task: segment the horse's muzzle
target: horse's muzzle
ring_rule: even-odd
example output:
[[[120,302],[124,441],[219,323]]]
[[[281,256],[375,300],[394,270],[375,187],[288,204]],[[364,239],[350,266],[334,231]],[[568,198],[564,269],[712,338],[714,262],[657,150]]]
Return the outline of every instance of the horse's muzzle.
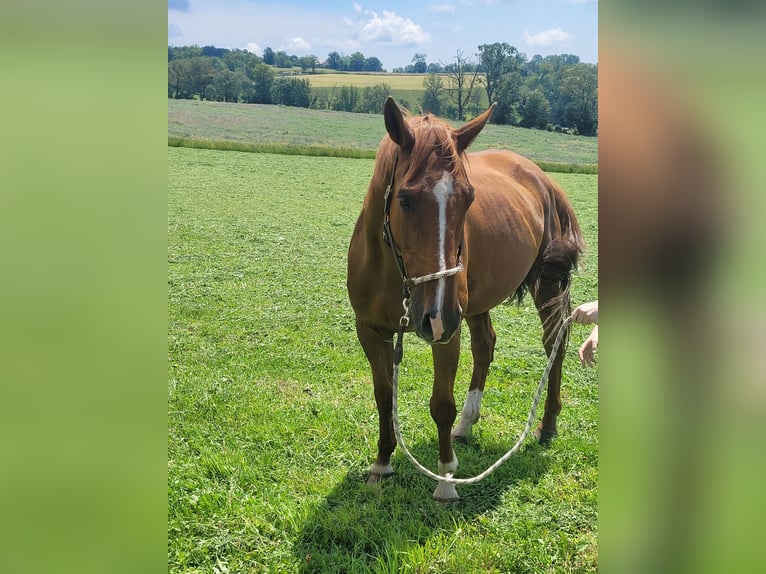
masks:
[[[444,344],[448,343],[459,329],[462,318],[462,311],[458,305],[457,312],[445,313],[443,309],[439,310],[433,309],[427,312],[423,312],[414,316],[421,318],[414,321],[415,332],[419,337],[429,344]]]

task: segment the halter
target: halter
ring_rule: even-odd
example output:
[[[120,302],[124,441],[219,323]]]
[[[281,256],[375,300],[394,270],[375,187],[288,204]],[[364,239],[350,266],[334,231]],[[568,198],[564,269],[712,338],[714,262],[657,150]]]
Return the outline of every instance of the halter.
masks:
[[[402,258],[392,234],[390,223],[390,210],[392,199],[392,190],[398,159],[398,151],[394,156],[394,160],[389,183],[386,189],[384,200],[384,214],[383,233],[385,242],[390,246],[395,261],[403,282],[403,293],[405,308],[407,308],[410,296],[410,289],[414,286],[428,282],[453,276],[462,271],[463,267],[460,257],[460,249],[458,252],[458,265],[452,268],[435,272],[420,276],[409,278]]]

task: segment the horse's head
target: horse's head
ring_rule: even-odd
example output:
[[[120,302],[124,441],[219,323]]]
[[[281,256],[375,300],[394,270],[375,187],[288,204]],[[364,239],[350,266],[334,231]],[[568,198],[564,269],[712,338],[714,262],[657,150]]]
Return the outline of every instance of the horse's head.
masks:
[[[457,129],[430,115],[405,120],[400,109],[392,98],[387,98],[384,110],[385,125],[389,136],[395,147],[393,151],[397,159],[392,168],[389,213],[391,237],[401,259],[410,289],[410,318],[418,335],[428,343],[447,343],[458,330],[468,298],[467,281],[461,265],[461,252],[463,245],[463,229],[467,211],[473,200],[474,191],[467,174],[465,150],[484,127],[494,107]]]

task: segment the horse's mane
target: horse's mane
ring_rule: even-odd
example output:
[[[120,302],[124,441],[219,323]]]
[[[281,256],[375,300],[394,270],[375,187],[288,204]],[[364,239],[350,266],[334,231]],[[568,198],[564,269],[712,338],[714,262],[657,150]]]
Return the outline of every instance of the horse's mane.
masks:
[[[432,154],[436,154],[439,158],[447,160],[447,170],[454,176],[458,170],[463,169],[455,138],[452,135],[452,128],[444,121],[429,113],[419,116],[406,117],[405,121],[415,136],[415,142],[409,157],[409,165],[406,175],[407,180],[417,178],[425,169],[431,160]],[[396,145],[388,137],[384,140],[395,149]]]

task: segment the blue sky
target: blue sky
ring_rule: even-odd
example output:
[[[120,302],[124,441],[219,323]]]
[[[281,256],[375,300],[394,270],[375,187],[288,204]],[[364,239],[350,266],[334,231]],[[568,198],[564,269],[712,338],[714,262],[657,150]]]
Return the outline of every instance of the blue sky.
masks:
[[[598,38],[597,0],[437,0],[429,1],[325,0],[321,1],[293,0],[274,2],[251,0],[168,0],[168,44],[173,45],[211,45],[233,49],[247,49],[260,55],[266,46],[300,56],[314,54],[323,62],[332,50],[347,55],[360,50],[366,57],[377,56],[386,70],[409,65],[415,53],[424,53],[428,62],[454,63],[456,50],[461,49],[465,56],[474,56],[480,44],[507,42],[528,56],[566,53],[575,54],[584,62],[596,63]]]

